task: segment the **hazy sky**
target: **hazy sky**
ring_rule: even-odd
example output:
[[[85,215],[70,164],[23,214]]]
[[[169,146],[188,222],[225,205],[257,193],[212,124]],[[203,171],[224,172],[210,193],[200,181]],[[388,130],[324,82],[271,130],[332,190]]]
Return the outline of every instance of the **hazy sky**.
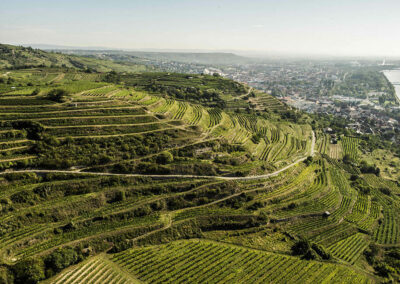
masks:
[[[0,0],[0,43],[23,44],[33,43],[78,46],[101,46],[117,48],[203,49],[212,50],[246,50],[272,52],[342,55],[367,55],[400,56],[400,0],[205,0],[107,0],[46,0]]]

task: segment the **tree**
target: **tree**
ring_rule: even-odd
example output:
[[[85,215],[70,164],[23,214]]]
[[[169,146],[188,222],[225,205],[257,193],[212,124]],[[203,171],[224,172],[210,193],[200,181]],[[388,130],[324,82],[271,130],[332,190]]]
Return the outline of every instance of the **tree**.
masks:
[[[53,101],[61,103],[66,101],[65,100],[65,99],[68,94],[68,92],[66,90],[62,89],[54,89],[50,91],[47,96],[48,99]]]
[[[38,281],[45,279],[45,266],[43,260],[40,258],[32,259],[34,258],[30,258],[22,261],[18,263],[14,266],[15,283],[28,284],[35,284],[40,282]]]
[[[110,71],[112,72],[107,73],[104,78],[104,79],[106,82],[115,83],[119,83],[121,80],[121,78],[119,74],[114,71]]]
[[[34,96],[39,94],[40,93],[40,89],[39,88],[35,88],[32,92],[31,95]]]
[[[63,248],[54,252],[48,256],[45,260],[46,267],[52,270],[52,272],[58,272],[67,267],[78,262],[79,258],[77,253],[74,249],[70,248]]]
[[[38,122],[34,121],[26,120],[18,120],[12,122],[11,125],[14,129],[23,130],[27,131],[27,137],[30,139],[37,140],[41,139],[42,132],[44,131],[44,126]]]
[[[354,162],[354,160],[352,158],[349,154],[345,154],[343,157],[343,162],[347,164],[350,164]]]
[[[294,255],[301,255],[303,259],[310,260],[318,259],[322,259],[327,260],[331,258],[331,256],[325,249],[325,248],[320,245],[312,243],[305,239],[301,239],[295,243],[291,248],[293,256]]]
[[[159,155],[158,155],[156,159],[157,163],[163,164],[167,164],[172,162],[173,160],[173,156],[170,152],[166,151],[163,152]]]
[[[313,161],[313,157],[312,156],[308,156],[306,160],[304,162],[308,167]]]
[[[397,273],[396,272],[396,270],[387,264],[385,263],[378,263],[378,264],[374,266],[375,271],[381,276],[384,277],[388,277],[389,275]]]
[[[311,249],[311,245],[310,244],[307,240],[303,239],[301,239],[293,245],[291,249],[294,256],[295,255],[304,255]]]
[[[14,283],[14,279],[12,273],[5,267],[0,267],[0,284],[10,284]]]

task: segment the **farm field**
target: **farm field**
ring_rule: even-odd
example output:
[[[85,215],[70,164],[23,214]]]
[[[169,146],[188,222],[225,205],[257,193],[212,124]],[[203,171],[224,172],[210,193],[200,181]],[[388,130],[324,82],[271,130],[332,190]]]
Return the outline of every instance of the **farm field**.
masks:
[[[340,283],[344,281],[366,283],[370,282],[368,278],[358,275],[344,267],[337,267],[327,264],[321,264],[314,262],[303,262],[291,257],[276,255],[256,250],[213,242],[192,240],[175,242],[166,245],[147,247],[143,249],[133,249],[114,255],[112,260],[143,280],[152,283],[165,283],[165,281],[172,283],[266,283],[270,282],[279,283],[302,283],[307,279],[311,281],[322,282]]]

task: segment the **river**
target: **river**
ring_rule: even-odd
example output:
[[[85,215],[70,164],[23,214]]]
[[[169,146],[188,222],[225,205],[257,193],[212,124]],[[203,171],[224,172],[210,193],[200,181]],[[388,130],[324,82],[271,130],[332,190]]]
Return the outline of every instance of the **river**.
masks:
[[[396,70],[391,70],[383,71],[384,74],[390,82],[394,85],[396,92],[396,94],[400,102],[400,69],[394,69]]]

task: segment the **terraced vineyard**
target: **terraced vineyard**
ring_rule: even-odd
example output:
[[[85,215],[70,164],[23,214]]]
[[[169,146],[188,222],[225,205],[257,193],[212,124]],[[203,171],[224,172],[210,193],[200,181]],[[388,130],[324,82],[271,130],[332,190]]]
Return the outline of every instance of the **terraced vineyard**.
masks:
[[[70,269],[53,278],[47,282],[56,284],[63,283],[141,283],[131,275],[118,268],[114,263],[110,261],[107,257],[103,256],[104,257],[96,257],[92,258],[88,261]]]
[[[32,68],[7,71],[5,77],[15,81],[15,89],[2,81],[0,98],[0,276],[12,275],[17,283],[38,283],[32,277],[52,283],[329,283],[372,283],[387,279],[373,273],[376,265],[368,262],[366,252],[376,245],[384,255],[385,249],[399,246],[398,184],[387,181],[375,174],[361,174],[358,162],[363,158],[359,138],[345,136],[336,147],[317,125],[313,131],[306,113],[296,123],[285,118],[291,110],[272,97],[258,93],[251,99],[260,105],[256,110],[231,109],[231,104],[249,94],[251,89],[230,80],[213,76],[158,73],[150,74],[89,73],[59,68]],[[299,254],[295,248],[300,244],[307,248]],[[344,155],[351,156],[350,162],[343,160]]]
[[[364,250],[367,246],[367,244],[364,239],[364,236],[361,234],[356,234],[354,235],[349,237],[343,240],[336,243],[328,248],[332,253],[334,256],[342,259],[352,264],[358,259]]]
[[[343,267],[313,262],[306,262],[290,257],[272,254],[260,251],[223,244],[205,241],[179,241],[166,245],[149,247],[141,249],[135,249],[114,255],[112,260],[129,271],[134,275],[138,275],[139,279],[151,283],[233,283],[288,283],[304,283],[305,280],[317,283],[327,282],[332,283],[355,282],[368,283],[369,279]]]
[[[344,137],[342,141],[343,150],[345,155],[349,155],[353,160],[357,160],[359,155],[358,144],[359,142],[357,138],[351,137]]]

